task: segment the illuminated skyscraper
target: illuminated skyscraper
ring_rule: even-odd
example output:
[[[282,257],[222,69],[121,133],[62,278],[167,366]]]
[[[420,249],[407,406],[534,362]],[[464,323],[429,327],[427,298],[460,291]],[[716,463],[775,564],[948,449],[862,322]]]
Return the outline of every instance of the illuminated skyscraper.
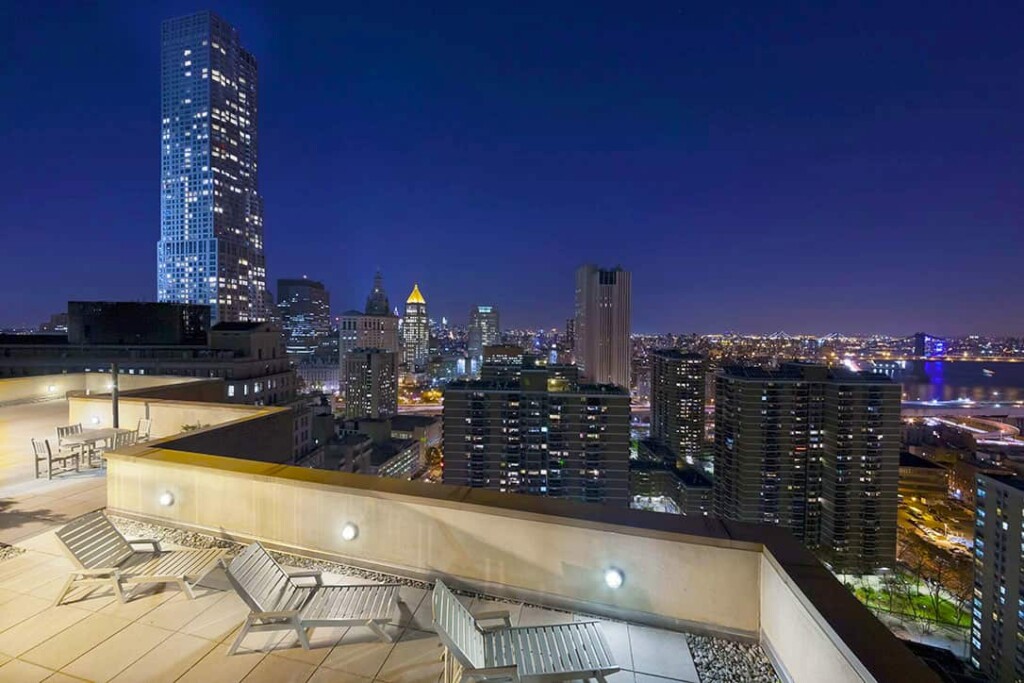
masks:
[[[714,503],[716,517],[744,522],[776,524],[790,529],[805,545],[822,549],[837,570],[862,572],[895,566],[898,464],[900,429],[900,385],[881,375],[800,363],[784,363],[780,368],[726,367],[717,376],[715,408]]]
[[[344,371],[345,415],[350,418],[382,418],[397,414],[397,375],[396,366],[397,354],[377,348],[368,349],[358,348],[350,351],[346,354],[343,364]]]
[[[652,354],[651,377],[651,437],[670,449],[674,457],[672,464],[681,466],[694,464],[699,460],[704,441],[705,416],[706,360],[699,354],[682,352],[676,349],[657,350]]]
[[[255,58],[241,46],[237,30],[212,12],[202,12],[165,21],[162,26],[161,78],[161,234],[157,249],[158,301],[210,305],[212,320],[224,322],[265,320],[271,310],[266,286],[263,237],[263,204],[258,191],[257,138],[257,66]]]
[[[414,372],[424,369],[428,358],[429,344],[429,324],[425,299],[418,288],[418,284],[414,284],[413,289],[407,300],[402,325],[403,349],[403,361],[408,372]]]
[[[599,384],[612,384],[628,389],[630,385],[631,274],[621,268],[601,269],[591,265],[584,265],[576,271],[574,340],[575,344],[575,359],[587,381]]]
[[[468,329],[468,347],[469,355],[479,363],[483,360],[483,347],[498,344],[500,340],[500,326],[498,309],[492,306],[475,306],[471,308]]]
[[[444,458],[443,483],[605,504],[625,508],[629,506],[628,479],[630,439],[630,398],[621,388],[578,384],[576,367],[522,365],[517,378],[507,375],[495,381],[453,382],[445,387],[443,410]]]
[[[331,333],[330,302],[329,293],[321,282],[303,278],[301,279],[279,279],[277,288],[278,308],[282,328],[285,334],[286,348],[290,356],[312,356]]]

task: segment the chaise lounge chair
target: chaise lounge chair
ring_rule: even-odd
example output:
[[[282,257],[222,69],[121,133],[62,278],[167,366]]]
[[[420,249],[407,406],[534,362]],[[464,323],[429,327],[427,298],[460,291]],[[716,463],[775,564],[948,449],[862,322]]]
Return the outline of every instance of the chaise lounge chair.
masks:
[[[307,632],[318,626],[340,626],[365,625],[384,641],[392,640],[382,627],[390,621],[399,600],[399,584],[349,585],[323,585],[320,571],[285,571],[258,542],[246,548],[225,567],[230,583],[251,610],[241,631],[229,650],[229,655],[234,654],[249,631],[293,630],[305,650],[311,649]]]
[[[58,606],[72,589],[81,585],[110,585],[119,599],[126,602],[123,586],[132,585],[174,583],[191,599],[195,597],[191,587],[202,580],[217,564],[226,551],[222,549],[184,550],[162,551],[158,540],[148,539],[128,541],[101,510],[79,517],[58,531],[56,535],[77,568],[73,570],[54,604]],[[151,550],[137,550],[133,546],[139,544],[150,544]]]
[[[606,676],[620,670],[612,661],[610,649],[597,621],[530,627],[512,627],[507,612],[493,612],[475,617],[439,579],[433,591],[432,600],[434,626],[445,648],[443,683],[455,683],[462,680],[499,680],[547,682],[594,678],[603,683]],[[500,619],[504,622],[495,628],[483,628],[478,621]]]

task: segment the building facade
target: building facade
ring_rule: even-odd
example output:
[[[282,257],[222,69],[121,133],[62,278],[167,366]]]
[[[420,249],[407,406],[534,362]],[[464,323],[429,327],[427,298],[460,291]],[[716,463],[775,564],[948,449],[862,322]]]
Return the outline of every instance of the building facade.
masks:
[[[651,437],[666,445],[674,455],[674,461],[681,466],[687,464],[692,465],[699,462],[704,443],[705,415],[706,360],[699,354],[682,352],[675,349],[657,350],[652,354],[650,391],[651,395]]]
[[[630,337],[631,315],[631,274],[620,268],[602,269],[592,265],[585,265],[576,270],[575,304],[575,322],[573,328],[575,361],[588,381],[598,384],[610,384],[629,389],[631,348]]]
[[[524,365],[524,352],[521,346],[502,344],[497,344],[485,347],[480,368],[480,376],[482,380],[487,382],[502,383],[518,382]]]
[[[162,23],[161,72],[161,232],[157,250],[157,289],[159,301],[210,305],[213,322],[258,321],[267,319],[271,302],[266,288],[264,249],[263,202],[258,190],[258,76],[256,59],[241,45],[236,29],[212,12],[201,12]]]
[[[418,284],[414,284],[414,288],[407,299],[402,325],[403,362],[408,372],[412,373],[425,370],[429,353],[430,333],[426,302],[419,289]]]
[[[67,336],[67,343],[74,345],[189,345],[202,346],[207,344],[211,323],[209,306],[201,305],[142,302],[70,301],[64,319],[64,332]]]
[[[160,375],[223,379],[226,403],[285,406],[295,401],[298,379],[285,352],[280,329],[270,322],[218,323],[199,336],[190,328],[196,319],[208,320],[209,313],[196,315],[193,307],[174,304],[123,302],[70,302],[68,308],[74,310],[67,335],[0,335],[0,378],[70,373],[109,372],[114,362],[123,374]],[[156,327],[147,333],[140,325],[139,320],[157,324],[163,321],[181,321],[183,328],[172,325],[170,330]],[[136,320],[118,321],[117,312],[137,316]],[[122,337],[126,343],[113,343]]]
[[[361,348],[352,350],[346,354],[344,363],[345,367],[344,393],[345,397],[345,417],[350,418],[384,418],[397,414],[398,390],[397,385],[397,353],[376,348]]]
[[[279,279],[277,289],[278,311],[285,338],[286,349],[289,355],[299,360],[313,356],[331,334],[330,298],[329,293],[321,282],[302,278],[300,279]]]
[[[900,387],[884,376],[792,362],[774,370],[750,367],[727,367],[717,376],[715,409],[714,494],[715,515],[728,519],[784,526],[809,547],[819,548],[836,568],[853,571],[868,571],[895,566],[897,492],[899,453]]]
[[[499,313],[496,307],[479,305],[471,308],[469,322],[467,330],[467,346],[470,358],[475,360],[478,364],[482,362],[485,346],[498,344],[500,340],[500,326]]]
[[[1024,549],[1024,517],[1024,480],[1013,476],[978,474],[976,482],[975,543],[975,568],[970,661],[995,683],[1013,683],[1024,679]]]
[[[628,477],[630,418],[629,396],[624,390],[611,386],[581,385],[567,378],[575,373],[560,373],[557,367],[524,368],[517,383],[455,382],[445,388],[443,413],[444,483],[607,504],[624,508],[629,506]]]
[[[899,495],[905,503],[918,503],[926,505],[933,505],[948,498],[948,471],[944,466],[908,451],[901,451],[899,458],[899,476],[898,487]]]

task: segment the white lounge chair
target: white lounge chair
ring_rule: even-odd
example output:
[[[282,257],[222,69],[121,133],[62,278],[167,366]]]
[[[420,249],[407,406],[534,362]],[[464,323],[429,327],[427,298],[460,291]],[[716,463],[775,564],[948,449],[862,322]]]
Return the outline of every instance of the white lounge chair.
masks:
[[[304,649],[310,649],[308,634],[316,626],[340,626],[365,625],[384,641],[392,640],[382,627],[390,621],[399,600],[399,584],[347,585],[323,585],[320,571],[285,571],[258,542],[246,548],[225,567],[230,582],[251,611],[228,654],[234,654],[249,631],[293,630]],[[298,579],[305,579],[305,586],[299,583]]]
[[[594,621],[532,627],[512,627],[508,612],[493,612],[474,616],[439,579],[433,589],[432,602],[434,627],[445,648],[444,683],[455,683],[465,678],[472,680],[527,680],[532,683],[594,678],[603,683],[606,676],[619,670],[598,622]],[[481,628],[479,621],[499,619],[503,622],[494,628]]]
[[[100,510],[77,518],[57,532],[57,536],[77,568],[73,570],[54,604],[58,606],[72,589],[81,585],[110,585],[121,602],[127,601],[122,587],[128,585],[176,583],[191,600],[195,597],[191,588],[214,569],[226,550],[220,548],[196,550],[182,550],[162,551],[158,540],[151,539],[127,540]],[[149,544],[151,551],[135,550],[135,544]]]

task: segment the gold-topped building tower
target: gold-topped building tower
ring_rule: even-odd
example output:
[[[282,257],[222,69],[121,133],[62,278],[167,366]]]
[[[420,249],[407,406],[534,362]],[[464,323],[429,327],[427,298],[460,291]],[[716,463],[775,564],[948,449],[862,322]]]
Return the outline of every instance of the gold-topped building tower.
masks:
[[[424,370],[428,361],[429,338],[429,324],[428,320],[426,302],[416,283],[406,301],[405,312],[402,322],[403,352],[403,362],[408,373],[416,373]]]

